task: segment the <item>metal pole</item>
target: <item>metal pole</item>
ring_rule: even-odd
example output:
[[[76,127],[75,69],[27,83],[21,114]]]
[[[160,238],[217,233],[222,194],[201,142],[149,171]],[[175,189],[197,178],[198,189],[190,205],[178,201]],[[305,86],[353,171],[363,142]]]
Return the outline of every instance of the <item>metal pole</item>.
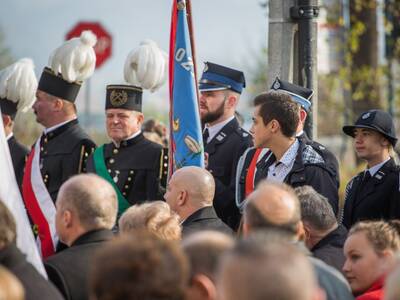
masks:
[[[314,51],[316,43],[316,33],[314,33],[315,24],[312,20],[319,16],[318,0],[297,0],[297,5],[291,7],[290,12],[292,18],[298,21],[298,44],[299,66],[298,73],[299,85],[312,89],[317,89],[317,84],[314,85],[314,73],[316,65],[316,52]],[[308,136],[312,139],[313,135],[313,115],[311,110],[308,115],[304,129]],[[312,101],[316,103],[316,97],[314,97]]]

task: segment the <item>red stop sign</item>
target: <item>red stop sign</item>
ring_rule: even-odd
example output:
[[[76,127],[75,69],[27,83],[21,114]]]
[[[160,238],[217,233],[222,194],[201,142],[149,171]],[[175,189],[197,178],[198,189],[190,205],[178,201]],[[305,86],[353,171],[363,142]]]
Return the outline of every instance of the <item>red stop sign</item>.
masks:
[[[96,22],[79,22],[67,33],[66,38],[68,40],[74,37],[79,37],[83,31],[87,30],[91,30],[97,37],[97,42],[94,48],[96,55],[96,68],[99,68],[105,61],[111,57],[112,51],[112,37],[104,28],[100,23]]]

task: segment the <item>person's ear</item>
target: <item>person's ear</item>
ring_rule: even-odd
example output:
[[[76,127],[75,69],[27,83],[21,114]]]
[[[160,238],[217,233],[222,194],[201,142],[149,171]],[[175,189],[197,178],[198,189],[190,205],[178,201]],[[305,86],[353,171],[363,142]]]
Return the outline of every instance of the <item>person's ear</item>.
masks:
[[[183,190],[179,191],[177,198],[177,205],[180,206],[184,206],[186,204],[187,200],[188,194],[186,190]]]
[[[56,111],[62,111],[63,107],[64,107],[64,103],[62,99],[56,98],[55,100],[54,98],[52,105],[53,103],[53,110]]]
[[[297,236],[299,241],[304,241],[305,239],[305,231],[304,226],[302,221],[299,221],[297,225],[296,224],[297,230]]]
[[[300,113],[299,118],[300,116],[300,122],[303,123],[304,123],[307,117],[307,112],[302,108],[300,108]]]
[[[193,297],[192,299],[216,299],[217,294],[215,285],[211,279],[207,276],[203,274],[198,274],[193,277],[191,284],[192,293]]]
[[[67,209],[62,212],[62,221],[64,225],[65,228],[69,228],[72,227],[73,222],[73,218],[72,213],[70,210]]]
[[[232,94],[228,94],[228,98],[227,99],[226,104],[228,108],[236,107],[237,102],[237,98],[236,96]]]

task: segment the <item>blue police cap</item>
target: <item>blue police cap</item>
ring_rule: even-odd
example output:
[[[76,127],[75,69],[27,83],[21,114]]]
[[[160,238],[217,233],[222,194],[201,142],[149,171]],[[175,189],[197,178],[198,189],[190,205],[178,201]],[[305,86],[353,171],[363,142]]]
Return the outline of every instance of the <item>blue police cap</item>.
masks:
[[[232,90],[240,94],[245,86],[245,78],[243,72],[220,65],[208,62],[205,62],[205,67],[201,78],[199,84],[199,91],[206,91],[225,90],[227,89]]]
[[[369,110],[369,111],[362,113],[360,117],[357,120],[354,125],[343,126],[343,132],[348,135],[354,138],[354,128],[364,128],[371,129],[380,133],[387,138],[392,145],[395,146],[397,141],[394,123],[392,118],[390,114],[384,111],[380,110]]]
[[[281,91],[286,93],[290,95],[294,101],[301,105],[308,112],[311,106],[311,102],[310,100],[314,92],[310,89],[297,85],[281,80],[277,77],[276,78],[271,87],[272,90]]]

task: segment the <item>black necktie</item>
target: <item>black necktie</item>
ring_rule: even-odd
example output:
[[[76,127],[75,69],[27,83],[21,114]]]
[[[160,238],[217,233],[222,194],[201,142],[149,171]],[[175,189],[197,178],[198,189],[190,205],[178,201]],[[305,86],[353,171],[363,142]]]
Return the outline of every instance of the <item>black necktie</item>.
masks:
[[[206,145],[209,137],[209,133],[208,128],[205,128],[203,132],[203,144]]]
[[[369,181],[370,178],[371,180],[371,175],[369,171],[367,169],[364,174],[362,182],[365,183]]]

